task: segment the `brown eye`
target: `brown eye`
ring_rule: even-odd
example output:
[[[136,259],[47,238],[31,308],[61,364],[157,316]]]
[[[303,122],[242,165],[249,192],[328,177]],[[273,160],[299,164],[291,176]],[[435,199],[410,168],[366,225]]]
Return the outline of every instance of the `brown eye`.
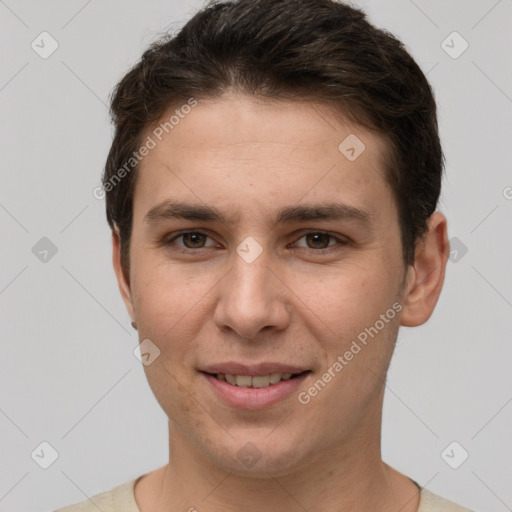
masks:
[[[327,232],[318,231],[314,232],[312,231],[301,236],[294,244],[294,246],[303,250],[309,250],[314,254],[318,254],[318,255],[343,249],[349,242],[347,238],[343,236],[336,236]]]
[[[305,235],[307,243],[310,248],[316,249],[320,249],[327,248],[331,239],[334,238],[330,235],[325,233],[310,233]]]
[[[207,236],[201,233],[191,232],[193,233],[186,233],[182,234],[179,238],[181,237],[186,248],[195,249],[204,247],[206,240]]]
[[[219,245],[207,234],[200,231],[182,231],[184,232],[175,233],[168,235],[162,239],[162,245],[166,247],[167,250],[176,251],[189,254],[196,252],[201,253],[200,249],[210,249],[219,248]]]

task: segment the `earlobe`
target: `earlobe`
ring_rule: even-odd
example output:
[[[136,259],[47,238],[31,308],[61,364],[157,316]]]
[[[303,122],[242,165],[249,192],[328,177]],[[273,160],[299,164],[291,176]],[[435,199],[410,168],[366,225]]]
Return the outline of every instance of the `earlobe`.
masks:
[[[404,292],[401,325],[411,327],[423,324],[430,318],[440,295],[444,280],[446,266],[449,255],[449,247],[446,218],[439,212],[435,212],[430,218],[428,224],[428,231],[422,239],[417,244],[414,263],[408,270],[407,282]]]
[[[112,247],[113,251],[112,255],[113,259],[113,265],[121,295],[131,319],[134,320],[135,318],[131,295],[131,290],[129,276],[127,276],[122,264],[121,253],[121,246],[120,235],[116,230],[112,230]]]

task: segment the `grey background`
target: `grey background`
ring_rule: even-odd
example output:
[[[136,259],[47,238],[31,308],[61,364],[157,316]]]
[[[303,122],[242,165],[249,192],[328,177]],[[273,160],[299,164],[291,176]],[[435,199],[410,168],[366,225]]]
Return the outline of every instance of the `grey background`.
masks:
[[[199,1],[9,1],[0,1],[0,42],[1,156],[0,221],[2,232],[2,258],[0,268],[1,345],[0,372],[0,511],[44,511],[84,499],[167,463],[167,420],[147,385],[141,363],[132,354],[138,342],[120,297],[111,264],[110,238],[104,215],[104,202],[93,197],[112,138],[106,105],[111,89],[151,42],[166,29],[176,30],[203,3]],[[440,108],[440,129],[448,166],[440,208],[448,216],[450,237],[457,237],[437,312],[424,327],[401,330],[389,376],[383,423],[383,455],[386,461],[431,490],[476,510],[512,511],[512,429],[511,342],[512,274],[510,267],[512,203],[511,146],[512,75],[510,62],[512,7],[511,0],[355,2],[367,10],[372,21],[401,37],[432,82]],[[30,47],[43,30],[49,32],[60,46],[45,60]],[[30,455],[45,440],[59,453],[56,462],[43,470]],[[448,457],[452,465],[461,461],[461,447],[469,453],[467,461],[453,470],[440,455],[452,441],[459,443]],[[39,242],[45,236],[58,248],[42,262],[47,241]],[[457,59],[450,56],[462,49],[463,41],[451,33],[456,30],[470,46]]]

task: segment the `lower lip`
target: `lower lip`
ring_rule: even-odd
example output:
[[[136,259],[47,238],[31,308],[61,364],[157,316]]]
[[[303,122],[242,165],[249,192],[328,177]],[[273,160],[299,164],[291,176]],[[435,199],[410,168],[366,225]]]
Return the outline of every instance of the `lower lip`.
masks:
[[[271,385],[265,388],[246,388],[235,386],[220,380],[209,374],[201,372],[216,393],[222,400],[230,406],[243,409],[255,410],[267,408],[287,398],[296,391],[310,372],[305,372],[296,377],[286,380],[282,380],[276,384]]]

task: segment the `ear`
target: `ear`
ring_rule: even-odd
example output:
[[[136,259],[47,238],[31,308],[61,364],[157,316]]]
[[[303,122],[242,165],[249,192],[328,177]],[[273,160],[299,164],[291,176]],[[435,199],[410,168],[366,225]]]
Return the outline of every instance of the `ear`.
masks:
[[[444,215],[439,212],[434,212],[428,220],[428,231],[418,243],[416,248],[414,264],[408,268],[407,282],[404,293],[403,302],[403,308],[401,316],[401,325],[411,327],[418,326],[426,322],[432,314],[439,297],[444,281],[446,265],[449,257],[449,244],[447,232],[447,221]]]
[[[118,285],[121,295],[132,321],[135,321],[135,316],[132,301],[129,275],[126,275],[125,269],[123,268],[121,260],[121,249],[120,236],[117,230],[112,230],[113,263],[114,268],[118,283]]]

